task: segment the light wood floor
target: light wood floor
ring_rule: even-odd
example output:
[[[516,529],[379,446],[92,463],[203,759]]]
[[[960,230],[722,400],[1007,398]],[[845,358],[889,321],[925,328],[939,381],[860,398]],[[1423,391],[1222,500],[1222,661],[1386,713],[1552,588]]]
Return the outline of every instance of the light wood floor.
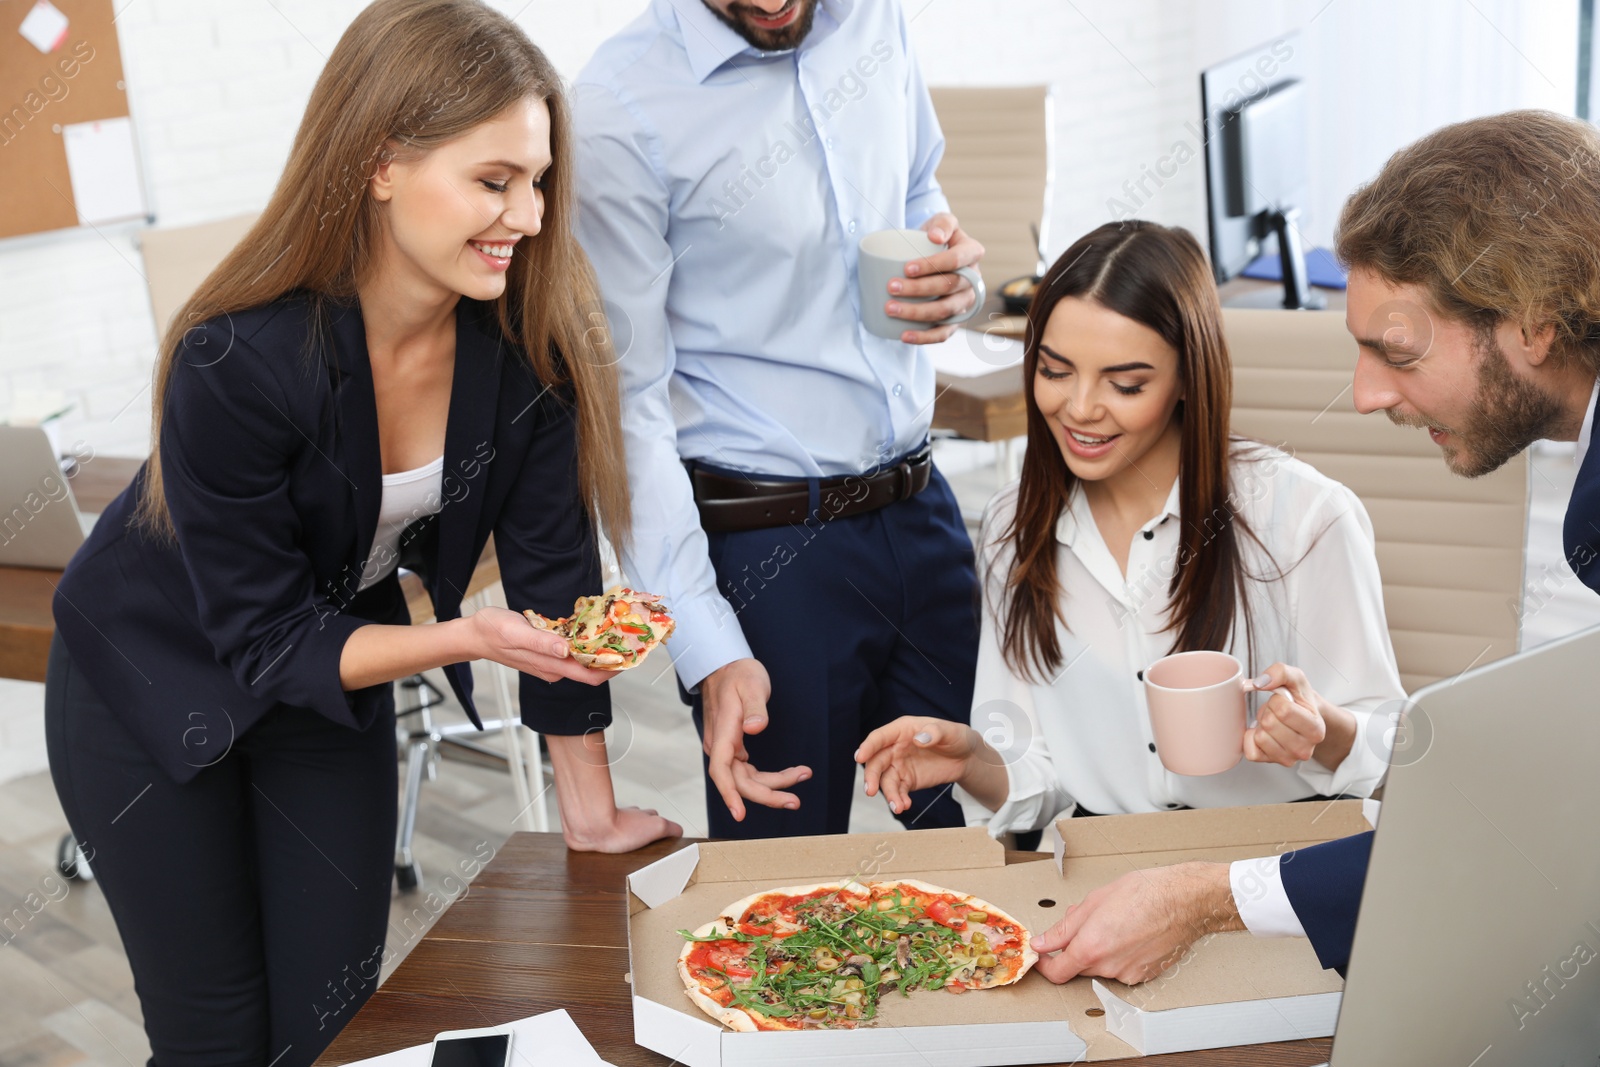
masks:
[[[149,1054],[130,973],[103,897],[92,883],[67,883],[54,874],[56,845],[66,827],[48,775],[41,772],[0,785],[0,1067],[142,1066]],[[684,825],[689,834],[705,834],[705,810],[698,742],[665,659],[613,682],[616,721],[609,738],[619,803],[655,808]],[[512,830],[517,807],[506,775],[461,758],[440,762],[436,779],[425,783],[415,846],[424,879],[418,891],[395,895],[391,907],[390,947],[397,962],[431,923],[457,882],[443,878],[486,847],[497,849]],[[1560,523],[1572,482],[1570,451],[1553,447],[1536,453],[1530,533],[1529,578],[1552,575],[1526,617],[1524,643],[1528,647],[1600,621],[1600,600],[1574,580],[1561,562]],[[950,478],[965,508],[978,508],[994,487],[992,472],[982,469]],[[897,826],[880,801],[859,798],[851,827],[857,830],[891,829]],[[479,682],[486,715],[495,715],[492,686]],[[559,825],[552,792],[545,793],[552,826]]]

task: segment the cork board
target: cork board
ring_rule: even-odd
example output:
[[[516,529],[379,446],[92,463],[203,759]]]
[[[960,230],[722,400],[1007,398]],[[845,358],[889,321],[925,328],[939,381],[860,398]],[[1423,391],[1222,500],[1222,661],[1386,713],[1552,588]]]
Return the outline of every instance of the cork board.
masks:
[[[0,238],[77,226],[78,218],[63,135],[55,130],[74,123],[128,117],[129,111],[112,0],[51,0],[70,21],[64,41],[50,54],[42,53],[17,31],[35,0],[0,0],[0,182],[6,193],[0,200]]]

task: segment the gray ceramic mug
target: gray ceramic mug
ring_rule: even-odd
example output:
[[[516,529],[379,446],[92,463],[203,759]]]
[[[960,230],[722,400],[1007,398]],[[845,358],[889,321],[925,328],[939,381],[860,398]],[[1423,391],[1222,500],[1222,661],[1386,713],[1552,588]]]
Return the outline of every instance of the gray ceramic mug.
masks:
[[[976,267],[962,267],[953,272],[965,277],[973,287],[976,298],[970,310],[937,322],[917,322],[888,316],[884,310],[885,303],[892,299],[902,303],[927,302],[938,297],[909,297],[892,295],[887,288],[890,280],[903,276],[907,261],[927,257],[946,250],[919,229],[880,230],[864,236],[859,243],[858,275],[862,321],[868,331],[877,336],[898,341],[903,331],[935,328],[964,322],[974,316],[987,298],[984,282]]]

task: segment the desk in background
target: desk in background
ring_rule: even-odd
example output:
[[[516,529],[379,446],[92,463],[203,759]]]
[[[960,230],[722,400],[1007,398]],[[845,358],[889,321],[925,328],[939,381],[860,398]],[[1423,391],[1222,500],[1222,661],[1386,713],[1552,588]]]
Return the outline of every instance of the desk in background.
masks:
[[[626,928],[626,874],[678,849],[688,842],[660,842],[624,856],[570,852],[555,833],[518,833],[511,836],[462,897],[456,899],[317,1061],[318,1067],[332,1067],[429,1041],[442,1030],[496,1025],[564,1007],[603,1059],[620,1067],[668,1067],[670,1060],[634,1044]],[[1330,1041],[1318,1040],[1242,1047],[1146,1058],[1160,1067],[1306,1067],[1326,1061]],[[1013,853],[1007,862],[1048,861],[1044,853]]]
[[[39,682],[45,679],[48,651],[55,628],[50,604],[62,573],[58,570],[0,566],[0,677]],[[97,456],[83,463],[69,482],[81,512],[102,512],[133,479],[143,460],[108,456]]]

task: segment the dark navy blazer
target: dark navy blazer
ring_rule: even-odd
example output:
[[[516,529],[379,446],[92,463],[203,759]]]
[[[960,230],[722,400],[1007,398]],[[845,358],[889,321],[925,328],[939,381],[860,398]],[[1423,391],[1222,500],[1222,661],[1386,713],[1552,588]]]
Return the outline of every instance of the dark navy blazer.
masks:
[[[395,573],[357,594],[378,523],[382,474],[374,390],[360,306],[295,291],[263,307],[213,319],[189,331],[172,372],[161,428],[161,471],[177,542],[161,542],[130,523],[146,468],[104,513],[62,578],[53,606],[59,633],[92,686],[175,781],[186,781],[223,754],[232,740],[279,704],[308,708],[353,729],[364,729],[393,703],[390,683],[346,693],[338,680],[341,649],[352,631],[373,621],[404,623],[409,620]],[[455,362],[445,441],[441,512],[406,526],[401,558],[425,579],[439,620],[456,619],[473,568],[493,532],[506,599],[513,608],[568,615],[577,597],[599,591],[600,567],[577,479],[575,428],[569,389],[542,386],[518,346],[500,334],[490,305],[462,298],[457,308]],[[574,734],[610,723],[608,687],[520,676],[522,720],[541,733]],[[476,724],[468,663],[444,668],[451,687]]]
[[[1373,836],[1370,832],[1283,854],[1280,870],[1286,893],[1324,967],[1335,968],[1342,975],[1347,967]],[[1591,445],[1581,464],[1563,523],[1564,548],[1569,566],[1584,584],[1600,593],[1600,409],[1591,430]]]

